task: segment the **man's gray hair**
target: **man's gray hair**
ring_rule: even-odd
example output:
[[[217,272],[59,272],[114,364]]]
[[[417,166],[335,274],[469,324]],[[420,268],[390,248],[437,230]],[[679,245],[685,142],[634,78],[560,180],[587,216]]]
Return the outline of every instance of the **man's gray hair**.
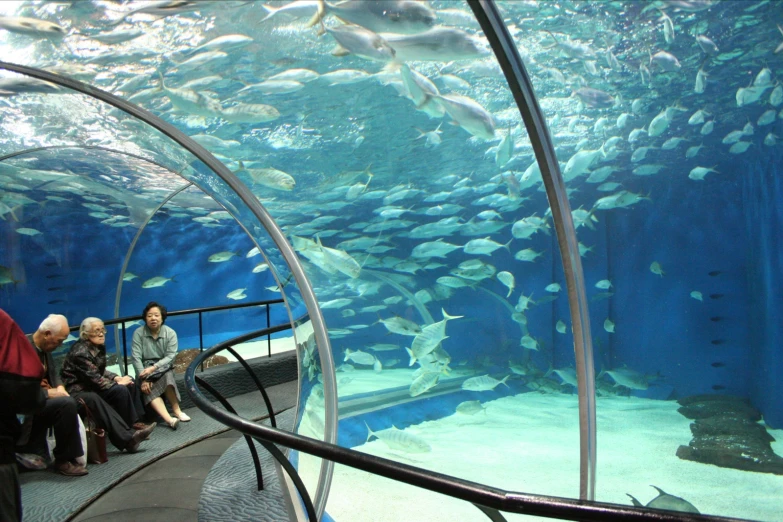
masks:
[[[56,314],[51,314],[43,320],[38,329],[40,332],[44,332],[48,331],[57,334],[63,330],[68,328],[68,322],[66,317],[62,315]]]
[[[102,319],[95,317],[86,317],[82,322],[80,326],[79,335],[80,339],[87,340],[89,337],[89,333],[92,329],[92,325],[95,323],[103,323]]]

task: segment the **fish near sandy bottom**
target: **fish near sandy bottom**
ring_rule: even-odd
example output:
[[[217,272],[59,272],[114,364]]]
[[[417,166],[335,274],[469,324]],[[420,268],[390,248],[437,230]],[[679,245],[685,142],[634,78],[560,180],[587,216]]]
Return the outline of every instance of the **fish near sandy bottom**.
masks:
[[[383,442],[391,449],[403,451],[407,453],[424,453],[432,451],[430,445],[424,440],[408,432],[399,429],[394,426],[374,433],[369,426],[365,423],[368,430],[367,443],[373,435]]]
[[[482,411],[486,414],[487,408],[481,404],[481,402],[477,400],[471,401],[465,401],[457,405],[456,409],[456,413],[472,416],[481,411]]]
[[[699,510],[689,502],[679,497],[671,495],[656,486],[651,486],[659,492],[659,495],[652,500],[645,506],[639,502],[636,498],[629,494],[627,494],[631,499],[634,506],[639,507],[676,511],[700,514]]]
[[[474,377],[467,379],[462,383],[461,389],[471,391],[490,391],[500,384],[507,386],[506,381],[510,376],[509,374],[501,380],[494,379],[488,375],[481,375],[483,376]]]

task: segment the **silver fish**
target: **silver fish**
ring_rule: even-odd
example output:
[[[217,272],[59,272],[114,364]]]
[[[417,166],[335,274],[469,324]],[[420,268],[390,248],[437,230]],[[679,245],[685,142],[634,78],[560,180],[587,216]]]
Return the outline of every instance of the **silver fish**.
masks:
[[[451,94],[449,95],[438,95],[434,97],[441,103],[457,125],[458,125],[474,136],[487,140],[492,140],[495,136],[495,125],[493,116],[485,109],[473,99],[461,95]]]
[[[343,20],[363,27],[377,33],[387,32],[399,34],[413,34],[425,31],[433,27],[436,21],[436,14],[426,3],[413,0],[375,0],[371,2],[363,0],[347,0],[335,5],[329,4],[322,0],[318,0],[318,13],[309,24],[314,25],[321,21],[326,15],[331,14]]]
[[[340,56],[346,54],[351,54],[372,60],[388,62],[395,58],[395,51],[385,39],[372,31],[360,26],[343,24],[332,28],[326,28],[326,31],[332,35],[339,45],[338,49],[331,53]]]
[[[381,35],[396,52],[396,58],[401,61],[428,61],[447,62],[482,58],[490,53],[476,37],[460,29],[448,27],[437,27],[420,34],[408,35],[381,33]]]
[[[4,29],[10,32],[41,37],[47,37],[52,36],[61,37],[65,35],[65,30],[60,25],[36,18],[22,17],[12,17],[0,16],[0,29]]]

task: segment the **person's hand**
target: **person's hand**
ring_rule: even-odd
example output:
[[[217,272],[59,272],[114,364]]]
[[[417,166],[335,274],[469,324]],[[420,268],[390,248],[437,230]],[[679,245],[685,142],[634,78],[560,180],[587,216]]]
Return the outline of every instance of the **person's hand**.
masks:
[[[149,382],[144,381],[141,385],[141,392],[147,395],[151,394],[152,384]]]
[[[47,390],[48,396],[48,398],[68,397],[69,395],[65,390],[65,389],[60,387],[58,388],[51,388]]]
[[[146,368],[139,374],[139,378],[144,378],[153,373],[156,369],[154,365],[151,365]]]
[[[128,375],[124,376],[115,378],[115,382],[121,385],[123,385],[127,386],[133,383],[133,379]]]

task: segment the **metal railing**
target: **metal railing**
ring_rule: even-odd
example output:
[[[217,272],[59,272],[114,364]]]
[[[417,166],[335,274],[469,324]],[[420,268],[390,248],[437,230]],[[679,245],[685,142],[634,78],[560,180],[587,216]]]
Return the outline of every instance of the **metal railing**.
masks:
[[[472,503],[494,521],[506,520],[500,512],[504,512],[538,516],[558,519],[603,522],[647,521],[668,522],[736,522],[742,519],[649,509],[643,507],[625,506],[585,500],[512,492],[364,453],[307,437],[274,427],[265,426],[216,407],[199,389],[201,379],[196,376],[196,369],[203,361],[241,339],[237,338],[219,344],[200,353],[187,369],[185,375],[186,388],[195,405],[209,416],[225,425],[253,438],[266,447],[277,444],[337,463]],[[292,477],[305,505],[309,503],[309,496],[294,470]],[[311,522],[314,522],[312,513],[308,507]],[[289,461],[285,468],[291,474]],[[255,333],[264,336],[266,330]]]
[[[291,328],[290,324],[272,327],[270,323],[271,319],[270,305],[285,303],[282,298],[276,299],[235,304],[170,311],[166,315],[170,317],[193,315],[198,315],[199,350],[203,353],[204,349],[203,336],[203,313],[245,308],[256,306],[264,306],[266,313],[266,327],[261,334],[254,331],[229,341],[230,343],[237,344],[256,337],[267,335],[267,356],[271,357],[271,334],[280,331]],[[124,374],[128,374],[128,362],[127,323],[143,319],[142,315],[134,315],[104,321],[104,326],[119,326],[121,335],[124,370]],[[69,329],[73,332],[79,332],[79,326],[74,326]],[[232,355],[239,356],[231,349]],[[201,370],[203,371],[203,364]]]

